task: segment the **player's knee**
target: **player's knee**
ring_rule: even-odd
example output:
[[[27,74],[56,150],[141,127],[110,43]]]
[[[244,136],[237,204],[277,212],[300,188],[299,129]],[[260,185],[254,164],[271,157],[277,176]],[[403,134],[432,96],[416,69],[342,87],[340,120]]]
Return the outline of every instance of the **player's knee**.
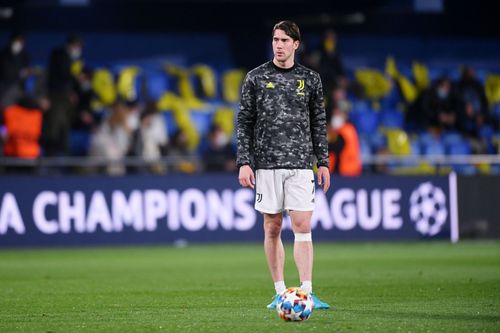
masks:
[[[266,236],[272,238],[276,238],[280,237],[281,233],[281,219],[266,219],[264,223],[264,229]]]
[[[304,220],[298,220],[293,222],[293,231],[296,233],[310,233],[311,231],[311,225],[309,220]]]
[[[281,228],[275,227],[277,226],[273,226],[265,229],[265,233],[266,237],[271,238],[279,238],[281,234]]]

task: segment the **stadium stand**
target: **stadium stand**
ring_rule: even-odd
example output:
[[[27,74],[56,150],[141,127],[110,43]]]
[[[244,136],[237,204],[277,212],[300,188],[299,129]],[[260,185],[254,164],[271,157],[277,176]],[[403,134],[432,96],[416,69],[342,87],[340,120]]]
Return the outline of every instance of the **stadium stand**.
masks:
[[[473,136],[462,132],[458,126],[452,130],[432,130],[416,127],[407,120],[408,109],[424,91],[445,74],[455,82],[460,78],[462,67],[458,60],[441,63],[425,57],[411,58],[403,52],[394,52],[400,56],[386,55],[382,61],[379,53],[373,51],[362,60],[348,62],[345,71],[350,82],[346,88],[349,118],[359,133],[362,159],[369,164],[382,154],[408,159],[390,165],[390,171],[398,172],[398,168],[419,167],[418,158],[432,156],[469,156],[473,154],[483,154],[498,155],[500,144],[500,76],[496,67],[486,65],[476,67],[476,77],[484,87],[484,93],[488,101],[488,117]],[[234,145],[234,132],[240,89],[246,70],[232,66],[230,59],[215,59],[213,54],[207,54],[206,61],[188,50],[181,56],[176,56],[175,51],[158,58],[141,57],[129,60],[110,60],[109,55],[94,58],[102,60],[92,63],[81,59],[73,64],[72,71],[76,78],[87,66],[92,66],[91,84],[93,95],[91,106],[97,124],[108,115],[112,104],[119,99],[143,105],[154,101],[163,118],[168,135],[172,137],[179,131],[184,132],[190,150],[201,155],[207,146],[207,135],[214,124],[221,127]],[[92,128],[74,128],[70,135],[70,155],[75,156],[87,156],[92,136]],[[45,83],[44,66],[38,65],[25,82],[26,92],[33,94]],[[452,169],[463,173],[494,172],[498,169],[451,163]],[[222,50],[228,50],[228,46],[217,36],[216,42]],[[102,37],[93,36],[90,45],[103,41]],[[171,42],[178,42],[180,37],[170,37]],[[158,48],[156,40],[150,44]],[[356,39],[347,40],[347,45],[351,43]],[[210,40],[205,40],[204,45],[208,45]],[[436,161],[427,164],[436,166]],[[111,50],[105,46],[103,52]],[[388,39],[381,44],[392,42]],[[355,85],[359,90],[350,89]],[[365,40],[369,46],[372,41]],[[48,40],[55,40],[53,35]],[[89,54],[96,54],[94,49]],[[180,49],[177,43],[175,50]],[[327,97],[330,92],[324,91]]]

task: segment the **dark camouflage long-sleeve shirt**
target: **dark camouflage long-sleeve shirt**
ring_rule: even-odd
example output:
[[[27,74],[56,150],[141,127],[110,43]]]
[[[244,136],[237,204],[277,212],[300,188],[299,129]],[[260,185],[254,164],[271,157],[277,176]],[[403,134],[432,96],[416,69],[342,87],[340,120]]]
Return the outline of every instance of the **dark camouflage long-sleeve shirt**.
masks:
[[[311,169],[315,158],[318,166],[328,166],[328,155],[326,135],[326,121],[321,80],[319,74],[297,63],[291,69],[282,69],[276,66],[270,61],[254,69],[247,74],[242,87],[241,103],[238,118],[238,148],[237,161],[238,167],[247,164],[253,165],[255,169]]]

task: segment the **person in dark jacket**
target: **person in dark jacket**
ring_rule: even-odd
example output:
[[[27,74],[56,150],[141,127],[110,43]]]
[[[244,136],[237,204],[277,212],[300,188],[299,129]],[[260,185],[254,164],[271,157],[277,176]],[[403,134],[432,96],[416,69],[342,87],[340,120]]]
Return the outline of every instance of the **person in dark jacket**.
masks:
[[[221,127],[216,125],[213,125],[208,134],[209,145],[207,149],[203,154],[204,170],[210,172],[233,172],[236,170],[235,157],[235,150],[231,144],[230,139]]]
[[[457,88],[457,95],[459,99],[459,112],[458,127],[461,132],[467,136],[478,138],[480,129],[484,124],[489,122],[488,103],[483,84],[477,79],[474,68],[468,66],[463,69],[462,74],[456,86]]]
[[[78,83],[75,76],[72,73],[72,63],[80,59],[82,51],[83,43],[80,37],[76,35],[70,35],[67,39],[65,45],[52,51],[48,67],[48,92],[51,107],[44,116],[43,144],[46,156],[65,155],[69,154],[69,133],[76,114],[75,110],[78,103]]]
[[[0,51],[0,111],[6,107],[17,102],[17,100],[23,96],[24,88],[24,81],[30,73],[30,63],[28,54],[25,48],[25,39],[23,34],[19,33],[13,33],[10,38],[6,47]]]

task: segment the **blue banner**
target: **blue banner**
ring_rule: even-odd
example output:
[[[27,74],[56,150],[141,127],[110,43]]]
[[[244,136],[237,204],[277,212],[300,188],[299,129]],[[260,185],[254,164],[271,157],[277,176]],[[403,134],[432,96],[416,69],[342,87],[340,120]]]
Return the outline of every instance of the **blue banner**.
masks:
[[[118,244],[263,241],[262,216],[253,209],[255,191],[239,187],[236,175],[207,175],[100,177],[0,177],[0,247],[60,245]],[[365,176],[357,178],[333,178],[333,189],[325,194],[318,189],[315,200],[316,208],[312,218],[314,240],[413,240],[433,238],[447,238],[458,239],[458,224],[456,216],[456,177],[411,177]],[[283,235],[284,239],[292,240],[292,231],[284,230]],[[285,215],[284,229],[290,229],[290,219]]]

